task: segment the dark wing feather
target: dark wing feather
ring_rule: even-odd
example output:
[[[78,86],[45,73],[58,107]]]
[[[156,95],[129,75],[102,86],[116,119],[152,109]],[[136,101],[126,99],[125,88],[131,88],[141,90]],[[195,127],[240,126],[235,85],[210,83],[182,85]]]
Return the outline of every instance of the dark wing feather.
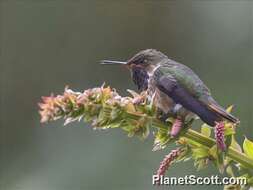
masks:
[[[211,103],[207,106],[212,110],[214,111],[222,117],[234,123],[239,124],[240,122],[240,120],[229,113],[217,103],[213,100],[212,103]]]
[[[213,126],[215,125],[215,121],[220,121],[221,119],[218,114],[217,114],[209,109],[204,104],[194,97],[184,88],[179,84],[173,76],[169,75],[165,75],[167,76],[163,76],[156,78],[156,84],[159,90],[160,90],[166,94],[171,98],[177,103],[180,104],[187,109],[196,114],[205,122],[210,125]]]
[[[238,119],[229,113],[227,113],[225,109],[216,102],[212,97],[210,91],[197,75],[188,67],[179,63],[174,62],[170,62],[167,64],[173,64],[169,66],[162,66],[161,69],[157,69],[155,73],[158,83],[160,79],[157,76],[164,76],[171,79],[172,77],[177,87],[178,88],[182,90],[180,91],[185,91],[193,100],[197,101],[199,105],[201,105],[206,110],[204,115],[211,112],[215,115],[218,116],[217,119],[223,118],[234,123],[239,123],[239,119]],[[185,106],[186,108],[195,113],[201,117],[202,116],[190,109]],[[185,101],[183,100],[177,99],[179,100],[177,101]],[[189,104],[190,103],[184,102],[185,104]],[[202,115],[205,112],[201,111]],[[213,119],[215,117],[212,117],[212,121]]]

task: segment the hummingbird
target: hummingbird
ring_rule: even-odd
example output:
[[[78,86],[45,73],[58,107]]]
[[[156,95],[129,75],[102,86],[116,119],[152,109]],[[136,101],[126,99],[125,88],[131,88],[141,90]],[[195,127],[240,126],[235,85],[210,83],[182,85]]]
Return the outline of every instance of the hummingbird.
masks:
[[[139,90],[146,91],[154,105],[161,110],[165,114],[173,116],[175,120],[170,131],[170,135],[174,137],[177,136],[181,129],[185,120],[188,116],[197,116],[205,123],[212,127],[219,126],[225,120],[237,124],[239,123],[239,119],[229,113],[221,106],[217,102],[212,96],[210,91],[201,79],[187,66],[170,59],[163,53],[154,49],[147,49],[139,52],[127,61],[119,61],[103,60],[101,64],[114,64],[125,65],[130,70],[133,81]]]

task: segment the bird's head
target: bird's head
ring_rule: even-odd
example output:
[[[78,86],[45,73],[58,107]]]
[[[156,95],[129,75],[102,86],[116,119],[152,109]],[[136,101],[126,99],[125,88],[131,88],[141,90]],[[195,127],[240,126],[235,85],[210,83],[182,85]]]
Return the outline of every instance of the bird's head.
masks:
[[[131,70],[138,69],[140,69],[148,71],[153,68],[158,64],[165,58],[167,58],[167,56],[160,52],[154,49],[147,49],[141,51],[136,54],[126,62],[122,61],[117,61],[105,60],[101,61],[101,64],[119,64],[124,65]]]
[[[163,59],[167,59],[167,56],[160,52],[156,50],[152,49],[147,49],[139,52],[127,61],[126,62],[122,61],[117,61],[105,60],[101,61],[101,64],[112,64],[125,65],[131,72],[131,74],[133,81],[137,86],[139,90],[146,90],[148,87],[148,81],[149,77],[153,72],[159,63],[161,63]]]

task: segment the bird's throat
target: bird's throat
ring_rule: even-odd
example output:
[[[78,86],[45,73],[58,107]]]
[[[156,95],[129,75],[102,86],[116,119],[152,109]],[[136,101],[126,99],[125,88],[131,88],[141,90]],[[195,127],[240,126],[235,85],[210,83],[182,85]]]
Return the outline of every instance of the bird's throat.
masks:
[[[149,77],[151,77],[155,71],[160,65],[158,64],[156,65],[150,65],[145,68],[146,72],[148,73]]]

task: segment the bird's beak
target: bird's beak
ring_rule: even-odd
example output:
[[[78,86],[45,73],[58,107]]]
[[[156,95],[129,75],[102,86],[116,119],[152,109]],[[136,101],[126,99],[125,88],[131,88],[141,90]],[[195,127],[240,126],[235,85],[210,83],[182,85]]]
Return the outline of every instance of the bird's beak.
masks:
[[[118,65],[116,64],[121,65],[126,65],[129,63],[127,62],[117,61],[107,60],[104,60],[100,61],[100,64],[107,65]]]

